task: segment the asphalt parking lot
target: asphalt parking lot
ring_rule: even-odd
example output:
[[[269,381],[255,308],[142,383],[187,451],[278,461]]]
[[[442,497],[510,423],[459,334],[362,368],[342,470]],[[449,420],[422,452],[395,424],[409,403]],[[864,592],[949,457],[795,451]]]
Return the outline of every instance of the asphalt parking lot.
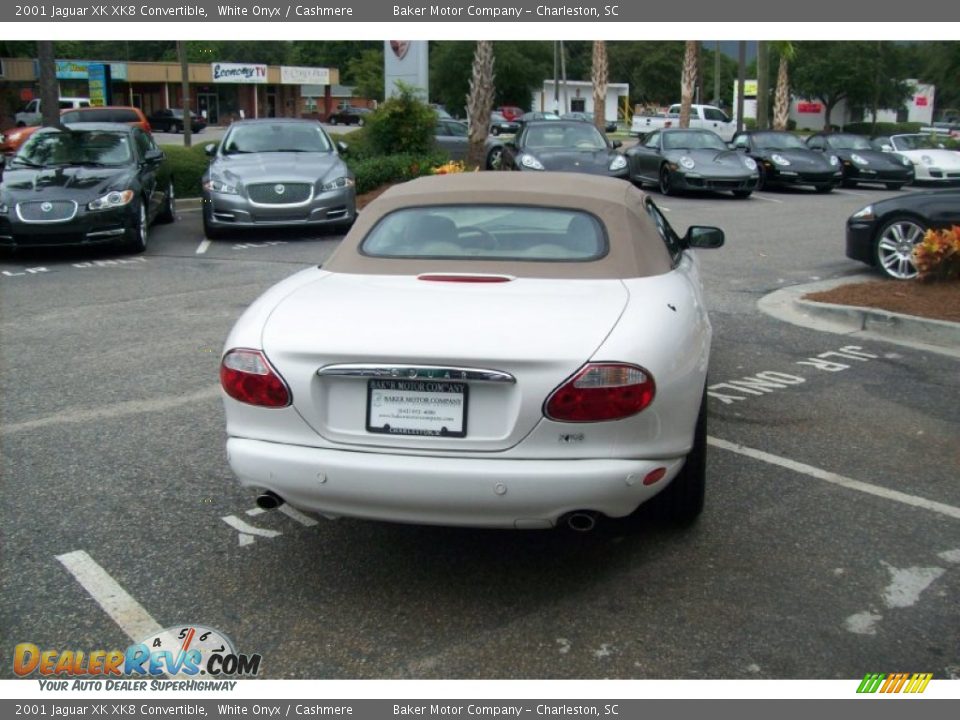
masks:
[[[653,524],[633,534],[613,525],[590,533],[481,531],[328,520],[293,512],[260,512],[227,468],[217,371],[222,342],[237,316],[263,289],[303,267],[323,262],[340,240],[337,235],[259,234],[205,242],[197,211],[181,207],[177,223],[153,229],[146,254],[130,257],[107,251],[37,252],[0,258],[2,511],[2,675],[11,676],[11,648],[23,641],[45,648],[124,648],[164,627],[198,622],[227,633],[241,652],[263,654],[261,677],[284,678],[862,678],[866,672],[932,672],[936,678],[960,677],[960,485],[960,375],[956,358],[877,340],[864,341],[789,325],[760,313],[756,301],[778,288],[862,272],[843,255],[843,222],[854,210],[892,191],[860,188],[821,195],[805,190],[757,193],[747,201],[708,195],[657,199],[681,234],[692,223],[720,225],[727,231],[727,247],[700,254],[714,332],[710,380],[707,509],[696,526],[683,530]]]

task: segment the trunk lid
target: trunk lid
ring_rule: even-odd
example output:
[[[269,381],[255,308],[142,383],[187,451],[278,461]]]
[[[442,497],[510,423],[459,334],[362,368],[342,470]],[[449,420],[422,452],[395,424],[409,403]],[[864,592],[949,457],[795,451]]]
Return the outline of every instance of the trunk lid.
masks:
[[[517,445],[542,418],[542,406],[550,392],[589,359],[615,325],[629,297],[620,280],[514,279],[507,282],[428,282],[412,276],[370,276],[330,273],[288,295],[272,313],[262,336],[263,349],[292,390],[294,407],[316,432],[331,442],[375,447],[449,451],[498,451]],[[415,434],[447,427],[433,418],[407,418],[385,433],[398,396],[406,403],[450,403],[452,411],[447,436]],[[511,379],[461,374],[460,369],[506,373]],[[411,383],[434,382],[433,388]]]

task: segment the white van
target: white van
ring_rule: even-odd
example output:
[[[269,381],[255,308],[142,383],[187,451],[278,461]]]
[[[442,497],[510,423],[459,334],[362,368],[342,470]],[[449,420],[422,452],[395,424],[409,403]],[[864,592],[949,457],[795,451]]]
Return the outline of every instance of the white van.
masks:
[[[42,122],[41,102],[40,98],[36,98],[28,102],[28,103],[22,110],[16,113],[14,117],[16,126],[20,127],[38,125]],[[82,108],[91,106],[89,98],[74,97],[70,98],[61,97],[59,100],[59,110]]]

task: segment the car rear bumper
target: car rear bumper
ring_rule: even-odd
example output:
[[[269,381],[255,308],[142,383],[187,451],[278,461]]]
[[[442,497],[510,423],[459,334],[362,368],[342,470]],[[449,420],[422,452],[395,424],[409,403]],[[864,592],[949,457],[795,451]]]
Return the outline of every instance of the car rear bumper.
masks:
[[[684,459],[648,460],[596,459],[580,460],[509,460],[492,458],[417,456],[311,448],[232,437],[227,442],[228,462],[243,486],[269,489],[294,506],[327,515],[421,524],[529,529],[543,529],[555,526],[561,516],[584,509],[615,517],[625,516],[666,487],[681,469]],[[646,486],[643,478],[661,467],[667,471],[662,479]]]

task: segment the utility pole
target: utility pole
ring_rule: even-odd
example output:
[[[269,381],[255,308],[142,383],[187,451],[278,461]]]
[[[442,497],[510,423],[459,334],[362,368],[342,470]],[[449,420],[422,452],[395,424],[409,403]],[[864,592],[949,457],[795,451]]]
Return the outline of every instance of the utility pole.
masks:
[[[60,126],[59,87],[56,75],[56,65],[54,55],[53,41],[37,41],[37,47],[39,71],[39,86],[41,106],[41,126]]]
[[[192,143],[192,122],[189,79],[189,68],[185,42],[178,40],[177,43],[178,54],[181,66],[182,98],[183,127],[184,143],[184,147],[191,147]]]
[[[721,60],[720,41],[716,41],[714,51],[714,91],[714,102],[718,108],[722,106],[721,91],[721,80],[720,76],[721,70]]]
[[[767,41],[759,40],[757,44],[757,126],[760,130],[769,128],[769,58],[768,45]]]
[[[736,111],[737,122],[736,127],[738,133],[744,129],[744,100],[745,82],[746,60],[746,41],[739,41],[738,56],[737,104]]]

